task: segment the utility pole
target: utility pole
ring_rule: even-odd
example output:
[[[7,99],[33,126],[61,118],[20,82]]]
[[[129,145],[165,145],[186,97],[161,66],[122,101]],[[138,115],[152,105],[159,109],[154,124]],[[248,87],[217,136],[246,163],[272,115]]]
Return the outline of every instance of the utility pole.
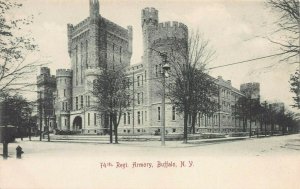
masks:
[[[221,117],[220,119],[221,115],[221,108],[220,93],[220,85],[218,85],[218,121],[219,133],[221,133],[221,122],[220,124],[221,121]]]
[[[252,133],[252,114],[251,110],[252,112],[251,108],[252,102],[251,96],[248,100],[249,100],[249,118],[250,122],[249,129],[249,136],[251,139]]]
[[[162,98],[162,116],[161,125],[162,129],[161,136],[161,145],[164,146],[165,146],[165,72],[163,69],[162,72],[163,78],[162,76],[163,82]],[[165,60],[162,61],[166,62],[166,57],[166,55],[165,58],[164,56]]]
[[[42,100],[42,96],[41,91],[38,91],[39,95],[39,100],[38,98],[39,106],[39,119],[40,133],[40,141],[42,141],[42,108],[43,110],[42,103],[43,103]]]
[[[161,145],[164,146],[165,146],[165,83],[166,73],[170,70],[170,66],[167,59],[168,57],[166,53],[163,53],[154,49],[150,49],[158,53],[162,59],[162,64],[163,62],[161,69],[162,67],[161,72],[163,81],[162,100],[162,108],[161,125]]]
[[[166,73],[170,68],[167,62],[167,54],[163,53],[160,54],[160,55],[162,58],[163,63],[162,68],[162,76],[163,82],[162,99],[162,116],[161,125],[162,129],[161,136],[161,145],[164,146],[165,146],[165,83]]]
[[[264,122],[265,126],[265,129],[264,127],[265,131],[265,135],[266,137],[267,129],[267,114],[268,112],[267,107],[267,103],[265,100],[264,104],[265,114],[266,112],[264,120],[265,124]]]
[[[132,81],[133,85],[133,100],[132,104],[133,102],[132,107],[133,107],[132,112],[132,117],[133,121],[132,119],[133,131],[133,136],[135,132],[134,133],[135,121],[135,80],[134,69],[133,71],[133,77],[132,75],[133,83]]]

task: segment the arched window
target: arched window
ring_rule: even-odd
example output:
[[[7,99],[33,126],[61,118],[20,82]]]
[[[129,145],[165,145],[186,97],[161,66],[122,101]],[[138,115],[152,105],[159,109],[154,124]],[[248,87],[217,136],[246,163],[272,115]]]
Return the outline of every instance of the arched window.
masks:
[[[88,54],[89,56],[88,51],[88,40],[86,40],[86,44],[85,48],[87,48],[85,50],[86,54],[85,65],[86,63],[86,68],[88,68],[88,57],[89,59]]]

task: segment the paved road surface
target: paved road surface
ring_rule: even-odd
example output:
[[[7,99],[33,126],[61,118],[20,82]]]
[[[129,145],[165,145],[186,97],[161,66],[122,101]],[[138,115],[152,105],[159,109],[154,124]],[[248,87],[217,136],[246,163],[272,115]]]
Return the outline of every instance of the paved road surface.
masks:
[[[268,188],[272,189],[281,188],[287,189],[299,188],[300,166],[300,135],[294,135],[262,138],[258,139],[254,138],[240,141],[216,143],[210,143],[194,142],[187,145],[177,141],[167,142],[167,147],[161,147],[159,142],[128,142],[115,145],[105,144],[85,144],[30,141],[25,140],[9,145],[10,157],[7,161],[0,160],[0,189],[15,188],[45,189],[52,188],[82,188],[86,189],[93,188],[180,188],[227,188],[231,189],[238,188]],[[23,147],[24,152],[22,161],[15,159],[15,148],[18,144]]]

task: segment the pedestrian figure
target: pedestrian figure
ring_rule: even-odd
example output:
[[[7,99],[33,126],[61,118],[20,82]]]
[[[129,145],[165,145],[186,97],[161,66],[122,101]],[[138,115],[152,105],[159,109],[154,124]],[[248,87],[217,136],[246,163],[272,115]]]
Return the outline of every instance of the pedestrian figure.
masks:
[[[21,147],[19,146],[17,146],[16,151],[16,155],[17,159],[21,159],[21,157],[24,152],[23,152]]]

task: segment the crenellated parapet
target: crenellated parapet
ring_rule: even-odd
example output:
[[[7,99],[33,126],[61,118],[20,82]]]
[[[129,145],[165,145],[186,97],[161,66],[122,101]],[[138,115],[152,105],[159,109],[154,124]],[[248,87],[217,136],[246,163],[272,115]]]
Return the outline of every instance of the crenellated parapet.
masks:
[[[71,69],[59,69],[57,70],[56,71],[56,76],[57,78],[62,77],[72,77],[72,73],[73,74]]]
[[[40,70],[40,75],[37,76],[37,85],[40,86],[44,85],[55,86],[56,84],[56,79],[54,75],[50,75],[50,69],[47,67],[42,67]]]
[[[46,67],[42,67],[40,70],[40,75],[50,75],[50,68]]]
[[[168,22],[163,22],[158,24],[158,31],[172,30],[176,30],[180,29],[186,33],[188,33],[188,27],[184,24],[180,22],[174,21],[166,21]]]
[[[183,39],[187,41],[188,39],[188,28],[185,24],[176,21],[170,22],[159,23],[157,29],[152,32],[150,39],[152,43],[161,41],[179,39]]]
[[[145,25],[157,25],[159,21],[158,18],[158,10],[154,9],[156,8],[150,7],[146,7],[148,8],[144,8],[141,13],[141,24],[143,28],[144,26]]]
[[[248,97],[252,99],[259,99],[260,95],[260,83],[254,82],[250,83],[245,83],[240,85],[240,91]]]

